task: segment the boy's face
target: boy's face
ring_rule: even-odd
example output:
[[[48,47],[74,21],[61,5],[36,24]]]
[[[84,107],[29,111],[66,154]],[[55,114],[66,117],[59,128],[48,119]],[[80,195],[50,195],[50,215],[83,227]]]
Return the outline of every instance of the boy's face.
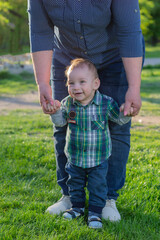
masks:
[[[87,105],[93,98],[96,90],[98,89],[100,84],[100,80],[94,76],[94,75],[88,67],[89,66],[83,66],[77,67],[70,71],[68,71],[68,81],[67,79],[68,87],[68,92],[71,97],[78,101],[83,105]]]

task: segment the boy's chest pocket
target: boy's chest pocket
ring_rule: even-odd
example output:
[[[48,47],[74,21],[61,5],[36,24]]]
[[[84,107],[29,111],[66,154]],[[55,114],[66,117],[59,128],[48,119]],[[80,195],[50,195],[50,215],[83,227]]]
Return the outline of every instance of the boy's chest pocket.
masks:
[[[104,130],[105,128],[105,122],[103,121],[91,121],[91,130],[100,130],[100,129]]]
[[[91,130],[104,130],[106,125],[106,123],[104,117],[99,115],[94,115],[93,117],[92,115],[91,122]]]

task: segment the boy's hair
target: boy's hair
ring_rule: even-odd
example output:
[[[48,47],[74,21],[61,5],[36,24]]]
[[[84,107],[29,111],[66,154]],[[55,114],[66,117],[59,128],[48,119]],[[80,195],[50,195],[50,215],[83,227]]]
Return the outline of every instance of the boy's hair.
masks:
[[[80,67],[87,66],[90,71],[92,71],[96,79],[97,77],[98,79],[98,75],[97,70],[95,66],[92,62],[87,59],[79,58],[75,58],[77,59],[72,60],[69,66],[66,67],[65,75],[68,79],[68,72],[73,70],[75,68]]]

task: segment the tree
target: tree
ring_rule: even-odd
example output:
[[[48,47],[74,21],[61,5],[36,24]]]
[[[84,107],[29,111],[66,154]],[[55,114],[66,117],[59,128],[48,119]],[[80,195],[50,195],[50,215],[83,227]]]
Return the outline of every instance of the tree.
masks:
[[[151,41],[152,45],[158,44],[157,43],[160,39],[160,13],[159,15],[160,11],[160,2],[156,1],[154,1],[154,7],[151,11],[151,15],[153,20],[149,27],[149,31],[151,32]]]
[[[140,7],[141,11],[141,25],[142,31],[146,40],[152,44],[156,44],[160,38],[160,14],[159,16],[160,8],[160,2],[159,2],[156,0],[139,0]]]
[[[1,12],[0,17],[0,22],[1,26],[7,23],[8,23],[8,19],[6,15],[8,14],[8,11],[11,6],[10,5],[8,2],[4,2],[0,1],[0,14]]]
[[[154,7],[154,5],[153,1],[147,0],[148,1],[144,0],[139,0],[140,9],[141,15],[141,25],[142,31],[145,37],[148,38],[151,36],[151,31],[150,33],[149,26],[153,23],[153,19],[151,15],[151,11]]]
[[[0,23],[0,27],[2,30],[0,34],[0,39],[1,49],[7,50],[12,53],[14,52],[21,51],[24,44],[25,45],[29,45],[28,28],[28,18],[26,8],[27,10],[27,1],[21,0],[9,0],[4,2],[4,1],[0,0],[0,8],[1,12]]]

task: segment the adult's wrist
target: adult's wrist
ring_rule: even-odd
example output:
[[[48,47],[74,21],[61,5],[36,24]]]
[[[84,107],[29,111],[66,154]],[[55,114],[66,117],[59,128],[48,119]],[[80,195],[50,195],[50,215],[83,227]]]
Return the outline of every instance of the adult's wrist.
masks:
[[[131,92],[132,91],[140,92],[140,85],[136,85],[132,84],[134,85],[130,84],[129,84],[128,88]]]
[[[49,82],[37,82],[37,84],[38,88],[42,88],[50,85]]]

